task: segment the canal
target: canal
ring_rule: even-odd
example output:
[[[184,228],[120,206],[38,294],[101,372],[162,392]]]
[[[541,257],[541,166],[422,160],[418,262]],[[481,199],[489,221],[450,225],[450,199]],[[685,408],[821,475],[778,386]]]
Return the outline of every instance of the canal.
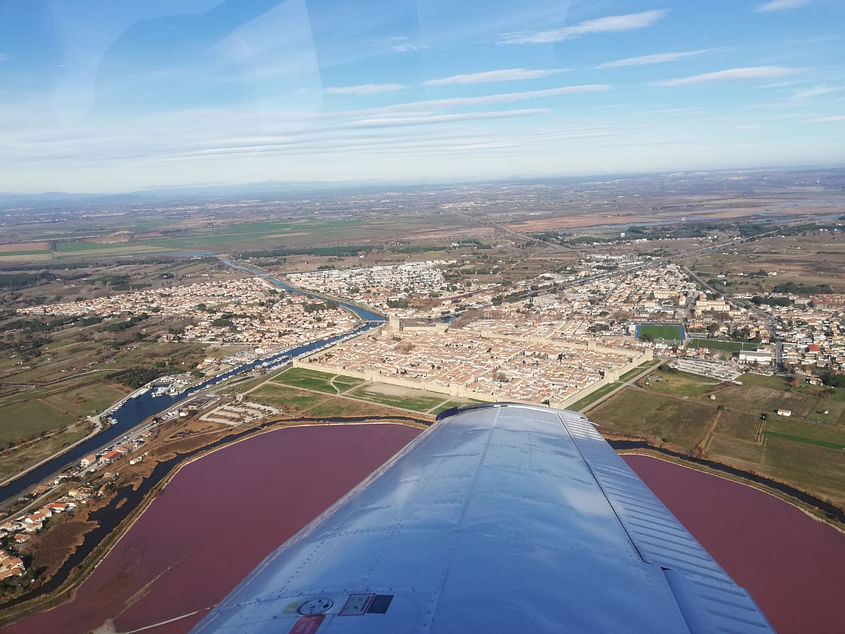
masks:
[[[102,432],[19,478],[0,487],[0,506],[23,494],[31,488],[77,463],[83,457],[110,445],[149,418],[165,411],[181,401],[232,377],[249,371],[265,363],[272,365],[282,362],[287,358],[303,356],[348,337],[359,334],[384,323],[385,317],[362,307],[324,297],[318,294],[299,290],[266,273],[248,266],[237,265],[223,258],[224,263],[233,268],[259,275],[285,291],[304,295],[311,298],[332,301],[356,314],[364,323],[353,332],[309,343],[243,364],[225,373],[176,395],[153,396],[151,391],[126,401],[111,414],[117,423],[105,428]]]

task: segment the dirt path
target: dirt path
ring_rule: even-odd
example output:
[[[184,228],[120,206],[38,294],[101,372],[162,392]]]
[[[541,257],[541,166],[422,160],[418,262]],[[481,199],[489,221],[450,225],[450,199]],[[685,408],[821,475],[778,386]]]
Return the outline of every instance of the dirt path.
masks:
[[[693,450],[693,455],[703,455],[712,440],[712,437],[722,413],[723,409],[717,409],[716,415],[711,423],[702,439]]]
[[[434,410],[436,410],[441,407],[452,400],[450,398],[446,398],[446,399],[442,401],[426,411],[425,413],[428,414],[435,416]]]

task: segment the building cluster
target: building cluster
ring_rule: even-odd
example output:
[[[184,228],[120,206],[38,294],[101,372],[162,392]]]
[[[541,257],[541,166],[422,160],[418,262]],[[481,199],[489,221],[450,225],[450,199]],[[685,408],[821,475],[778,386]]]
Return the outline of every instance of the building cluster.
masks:
[[[186,317],[192,320],[181,333],[163,334],[163,339],[222,344],[239,344],[267,348],[290,347],[351,331],[356,325],[356,318],[348,311],[330,304],[317,302],[299,294],[281,292],[261,277],[243,279],[221,280],[167,288],[149,289],[104,297],[23,308],[20,312],[32,315],[69,315],[110,317],[128,313],[134,315],[155,313],[163,317]]]
[[[760,306],[775,318],[775,329],[778,340],[782,342],[782,362],[785,368],[806,374],[841,373],[845,371],[845,298],[841,295],[826,298],[821,301],[817,298],[810,300],[796,296],[788,296],[794,303],[787,306]]]
[[[26,572],[23,560],[19,557],[12,553],[10,553],[3,549],[0,549],[0,582],[10,577],[17,576],[23,576]]]
[[[110,465],[141,448],[145,443],[146,434],[142,433],[134,438],[109,447],[99,453],[87,455],[80,459],[78,471],[80,475],[84,473],[93,473],[105,467]],[[130,464],[134,464],[141,461],[144,456],[139,456],[130,460]]]
[[[576,343],[592,340],[603,340],[614,345],[633,345],[636,324],[644,322],[679,321],[687,314],[688,298],[699,295],[696,287],[679,266],[673,264],[646,268],[641,261],[624,261],[623,272],[608,276],[592,259],[581,262],[575,274],[546,274],[516,285],[515,292],[537,290],[518,301],[506,301],[484,309],[484,320],[467,327],[494,329],[500,334],[517,334]]]
[[[74,489],[70,489],[66,494],[51,502],[42,506],[36,510],[11,518],[6,519],[0,526],[0,539],[7,544],[5,550],[0,549],[0,581],[9,578],[26,574],[26,569],[22,560],[19,555],[19,551],[33,535],[41,531],[50,518],[62,513],[71,512],[81,504],[85,505],[94,492],[90,487],[81,487]]]
[[[22,308],[18,312],[34,315],[94,315],[104,317],[118,316],[124,313],[138,314],[159,312],[165,315],[192,315],[201,307],[223,307],[240,303],[255,303],[264,300],[270,288],[269,283],[259,277],[226,280],[217,280],[178,286],[142,290],[115,294],[104,297],[86,299]]]
[[[421,314],[419,310],[408,309],[409,302],[418,298],[439,299],[439,305],[465,295],[467,291],[461,286],[448,283],[443,274],[443,268],[454,265],[455,261],[432,260],[420,262],[412,262],[401,264],[337,270],[331,269],[289,274],[287,278],[292,285],[368,305],[392,314],[411,315]]]
[[[395,380],[412,381],[421,388],[471,397],[473,393],[495,396],[500,399],[534,402],[552,401],[561,402],[633,361],[630,351],[582,348],[576,349],[563,345],[522,337],[499,336],[495,331],[482,332],[466,329],[447,329],[437,332],[429,327],[368,336],[365,341],[357,340],[337,345],[309,358],[309,362],[334,368],[338,371],[362,375],[372,380]]]
[[[473,341],[530,337],[542,342],[579,343],[592,342],[629,350],[635,348],[669,348],[672,343],[638,341],[634,337],[637,323],[680,323],[700,336],[758,344],[735,354],[736,373],[742,365],[771,366],[778,357],[775,346],[768,345],[774,337],[783,344],[784,366],[810,374],[845,369],[842,314],[843,296],[822,296],[811,302],[797,300],[792,306],[760,306],[768,312],[752,310],[738,302],[703,292],[680,265],[631,256],[588,256],[563,272],[545,274],[507,286],[472,286],[472,293],[441,297],[424,309],[388,310],[403,317],[399,323],[413,325],[413,318],[438,316],[462,309],[473,309],[471,318],[459,318],[446,336],[429,331],[425,336],[445,345],[474,347]],[[448,288],[439,271],[450,262],[424,262],[397,266],[301,273],[290,278],[293,283],[343,296],[384,307],[388,299],[411,298]],[[417,358],[381,362],[390,358],[383,340],[374,339],[373,349],[347,346],[351,369],[359,355],[380,366],[379,372],[434,381],[466,383],[468,376],[457,366],[453,376],[437,355],[438,349],[424,340],[409,342],[421,351]],[[495,358],[490,366],[471,354],[477,366],[470,374],[473,388],[483,392],[494,373],[502,380],[494,382],[497,389],[510,382],[507,392],[516,399],[521,380],[508,376],[507,362]],[[590,383],[585,376],[568,376],[550,384],[540,379],[541,392],[560,398],[570,386]],[[725,354],[718,346],[681,348],[677,353],[692,359],[710,359]],[[586,365],[584,371],[595,376],[607,369],[600,365]],[[402,338],[423,336],[407,330]],[[435,353],[425,365],[428,351]]]

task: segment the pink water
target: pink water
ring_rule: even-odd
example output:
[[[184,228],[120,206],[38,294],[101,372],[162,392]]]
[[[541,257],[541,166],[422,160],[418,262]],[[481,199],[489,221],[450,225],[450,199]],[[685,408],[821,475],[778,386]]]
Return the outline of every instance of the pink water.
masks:
[[[8,633],[86,632],[103,624],[107,616],[114,619],[117,631],[127,631],[199,610],[199,614],[153,630],[156,634],[186,631],[276,547],[289,538],[415,437],[420,430],[398,425],[372,424],[291,428],[255,437],[214,453],[183,468],[83,585],[73,601],[8,627]]]
[[[157,634],[186,632],[268,554],[416,436],[419,430],[395,425],[381,425],[301,427],[266,434],[219,451],[184,468],[81,587],[73,601],[4,629],[8,633],[86,632],[112,618],[118,631],[128,631],[199,610],[197,614],[151,630]],[[627,462],[740,585],[748,589],[778,632],[819,633],[845,632],[841,599],[845,591],[845,537],[775,498],[736,483],[650,458],[627,455]]]
[[[625,460],[740,586],[748,590],[776,630],[781,633],[812,634],[845,633],[845,612],[842,607],[845,596],[845,535],[809,517],[797,509],[771,496],[749,487],[670,463],[642,456],[625,456]]]

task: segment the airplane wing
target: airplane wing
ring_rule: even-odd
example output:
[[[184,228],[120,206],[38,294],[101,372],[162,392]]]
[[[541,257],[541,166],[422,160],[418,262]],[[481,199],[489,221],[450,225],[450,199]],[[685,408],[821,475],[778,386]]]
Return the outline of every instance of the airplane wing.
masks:
[[[582,416],[575,412],[512,404],[488,404],[463,409],[437,422],[376,472],[272,554],[195,627],[195,632],[270,632],[288,634],[391,633],[728,632],[773,632],[770,626],[749,595],[730,578]]]

